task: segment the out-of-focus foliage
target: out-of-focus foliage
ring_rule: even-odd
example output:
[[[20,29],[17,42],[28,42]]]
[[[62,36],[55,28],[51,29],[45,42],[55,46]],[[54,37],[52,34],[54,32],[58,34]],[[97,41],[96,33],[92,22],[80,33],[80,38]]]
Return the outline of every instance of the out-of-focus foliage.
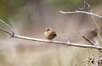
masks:
[[[58,9],[65,9],[63,10],[73,9],[77,7],[82,4],[82,1],[80,0],[45,0],[48,1],[50,3],[55,4],[53,5],[57,6]]]
[[[72,10],[78,8],[82,5],[83,5],[84,1],[84,0],[45,0],[48,2],[56,6],[57,9],[70,10]],[[96,5],[100,3],[102,3],[102,0],[93,0],[95,1],[91,0],[85,0],[87,2],[92,6],[92,5]]]
[[[25,2],[23,1],[25,0],[0,0],[0,18],[4,19],[5,20],[10,16],[14,14],[17,10],[19,8],[23,6]]]

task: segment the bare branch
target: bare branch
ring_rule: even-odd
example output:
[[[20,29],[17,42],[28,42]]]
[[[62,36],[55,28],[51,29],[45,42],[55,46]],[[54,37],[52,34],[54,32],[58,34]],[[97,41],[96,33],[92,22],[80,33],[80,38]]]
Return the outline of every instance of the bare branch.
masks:
[[[0,18],[0,22],[1,22],[9,28],[14,35],[14,32],[12,28],[9,26],[11,25],[9,25],[4,21],[1,19]]]
[[[15,38],[29,40],[34,41],[47,43],[51,43],[60,45],[64,45],[78,47],[87,48],[91,48],[99,50],[102,50],[102,47],[98,46],[90,45],[82,44],[72,43],[68,41],[68,42],[59,41],[47,40],[35,38],[27,37],[14,34],[11,33],[5,30],[1,29],[0,30],[10,35],[12,37],[10,38]],[[6,24],[6,23],[5,22],[5,24]],[[9,27],[9,26],[8,25],[8,27]]]
[[[28,40],[34,41],[47,43],[51,43],[60,45],[64,45],[77,47],[87,48],[91,48],[99,50],[102,50],[102,47],[98,46],[91,45],[81,44],[73,43],[69,42],[57,41],[47,40],[35,38],[28,37],[16,35],[14,35],[14,38],[16,38]]]
[[[102,18],[102,16],[96,14],[91,12],[81,11],[75,11],[69,12],[59,11],[60,13],[65,14],[76,14],[78,13],[81,14],[79,13],[91,15],[101,18]]]
[[[83,38],[92,45],[96,44],[91,40],[85,36],[83,35],[81,35],[82,37]]]

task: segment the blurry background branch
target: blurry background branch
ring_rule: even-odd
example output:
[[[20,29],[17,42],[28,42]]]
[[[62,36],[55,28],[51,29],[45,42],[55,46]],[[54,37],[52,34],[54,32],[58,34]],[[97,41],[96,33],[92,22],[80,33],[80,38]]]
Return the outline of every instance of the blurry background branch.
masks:
[[[91,12],[81,11],[75,11],[69,12],[59,11],[60,13],[65,14],[75,14],[79,13],[80,14],[81,13],[91,15],[101,18],[102,18],[102,16],[96,14]]]

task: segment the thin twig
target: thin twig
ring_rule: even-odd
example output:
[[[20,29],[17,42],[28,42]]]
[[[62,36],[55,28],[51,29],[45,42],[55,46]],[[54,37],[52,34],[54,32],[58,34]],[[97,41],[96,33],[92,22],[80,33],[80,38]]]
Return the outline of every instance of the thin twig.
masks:
[[[1,22],[5,25],[11,30],[12,34],[14,34],[14,32],[10,25],[9,25],[4,21],[1,19],[0,18],[0,22]],[[2,30],[1,28],[0,30]],[[4,29],[3,31],[5,31]],[[6,32],[7,32],[7,31],[6,30]]]
[[[100,28],[98,24],[97,24],[95,19],[93,15],[91,15],[93,21],[96,26],[97,30],[98,37],[101,42],[102,40],[102,39],[99,32]],[[84,0],[85,3],[87,4],[88,8],[91,8],[89,3]],[[92,13],[92,10],[89,11]],[[96,42],[96,41],[95,40],[95,42]]]
[[[10,35],[10,36],[13,35],[9,32],[5,30],[0,28],[0,30]]]
[[[95,19],[93,15],[91,15],[92,18],[95,25],[96,25],[97,29],[98,37],[101,42],[102,42],[102,39],[99,33],[100,28],[98,24],[97,24]],[[90,12],[92,12],[91,10]]]
[[[82,37],[83,38],[92,45],[96,44],[91,40],[85,36],[83,34]]]
[[[102,18],[102,16],[96,14],[91,12],[81,11],[75,11],[69,12],[59,11],[60,13],[65,14],[76,14],[78,13],[81,14],[79,13],[91,15],[101,18]]]
[[[93,41],[88,38],[86,38],[88,37],[80,34],[86,41],[93,45],[95,44]],[[88,2],[87,2],[84,0],[84,4],[82,9],[84,10],[86,6],[87,5],[90,10],[91,7]],[[96,26],[99,28],[99,27],[96,22],[92,14],[91,16]],[[91,9],[90,12],[92,13]]]
[[[82,8],[80,8],[78,9],[84,10],[86,6],[87,5],[90,10],[90,5],[85,1],[87,0],[84,0],[84,4]]]

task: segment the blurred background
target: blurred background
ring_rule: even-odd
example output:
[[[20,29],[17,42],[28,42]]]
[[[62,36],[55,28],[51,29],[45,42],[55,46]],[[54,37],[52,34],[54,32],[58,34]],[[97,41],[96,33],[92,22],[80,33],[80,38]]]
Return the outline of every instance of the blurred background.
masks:
[[[50,27],[54,29],[56,31],[57,35],[57,36],[54,40],[64,41],[68,41],[77,43],[90,44],[85,40],[84,40],[80,34],[86,35],[87,34],[92,30],[90,29],[98,29],[93,21],[91,16],[90,15],[82,14],[68,14],[66,15],[59,13],[60,10],[65,11],[70,11],[81,10],[78,8],[82,8],[84,3],[84,0],[0,0],[0,19],[4,20],[6,22],[11,26],[15,33],[15,34],[25,36],[31,37],[44,39],[44,34],[43,36],[46,27]],[[47,43],[39,42],[32,41],[13,38],[9,38],[8,35],[1,31],[0,32],[0,66],[74,66],[76,65],[85,66],[88,61],[90,57],[93,58],[97,57],[101,57],[102,54],[97,50],[93,49],[88,49],[73,47],[64,46],[60,45],[51,44]],[[86,7],[82,10],[86,11],[89,11],[90,9],[95,13],[101,15],[102,15],[102,0],[85,0],[90,4],[91,8],[89,9],[86,4]],[[95,19],[101,30],[102,28],[102,20],[99,18],[95,17]],[[6,26],[0,22],[0,28],[10,31],[7,26]],[[97,36],[91,39],[95,39],[94,38],[101,44],[102,43]],[[91,64],[89,61],[88,65],[91,66]],[[101,36],[101,32],[100,30],[100,34]]]

